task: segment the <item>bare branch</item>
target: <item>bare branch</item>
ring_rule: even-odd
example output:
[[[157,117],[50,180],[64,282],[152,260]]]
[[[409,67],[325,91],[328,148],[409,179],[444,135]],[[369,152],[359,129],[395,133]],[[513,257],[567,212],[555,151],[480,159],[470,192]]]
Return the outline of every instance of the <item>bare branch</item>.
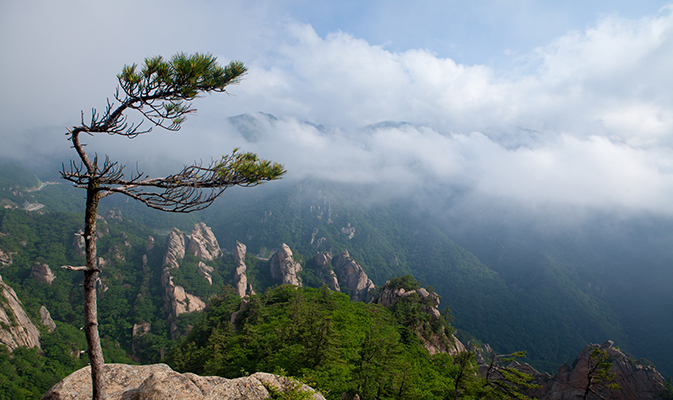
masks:
[[[61,268],[73,271],[85,271],[92,270],[86,266],[76,266],[64,265],[66,266],[61,266]],[[101,271],[96,268],[92,269],[99,272]]]

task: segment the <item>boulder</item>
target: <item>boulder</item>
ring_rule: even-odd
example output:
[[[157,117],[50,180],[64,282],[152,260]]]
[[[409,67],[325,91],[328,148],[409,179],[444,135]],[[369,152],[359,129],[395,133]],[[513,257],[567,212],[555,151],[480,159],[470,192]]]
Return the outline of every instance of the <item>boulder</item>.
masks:
[[[284,242],[278,251],[270,258],[270,271],[272,276],[275,280],[279,281],[284,285],[286,284],[298,286],[302,286],[298,273],[302,271],[301,265],[293,259],[293,254],[290,248]]]
[[[0,343],[5,345],[11,351],[21,346],[32,348],[40,348],[39,337],[39,331],[27,315],[21,303],[13,289],[2,281],[0,276]]]
[[[235,379],[228,379],[220,377],[203,377],[190,373],[179,374],[164,364],[137,366],[121,364],[106,364],[104,368],[105,372],[106,400],[166,400],[170,399],[193,400],[217,400],[224,399],[247,400],[259,400],[269,398],[272,387],[279,392],[294,390],[310,392],[314,400],[324,400],[324,397],[313,389],[288,378],[266,373],[259,372],[249,376]],[[91,398],[91,384],[90,367],[85,367],[73,373],[54,386],[42,396],[41,400],[87,400]]]

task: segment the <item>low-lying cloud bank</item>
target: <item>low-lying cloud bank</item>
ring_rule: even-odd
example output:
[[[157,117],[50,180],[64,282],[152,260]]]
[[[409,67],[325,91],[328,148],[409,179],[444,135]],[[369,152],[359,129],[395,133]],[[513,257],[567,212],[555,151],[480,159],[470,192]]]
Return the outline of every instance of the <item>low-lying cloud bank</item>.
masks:
[[[397,53],[339,31],[322,38],[309,25],[286,19],[265,25],[275,14],[256,11],[262,18],[248,29],[242,21],[251,20],[250,7],[233,7],[230,14],[240,32],[236,46],[251,70],[241,85],[229,90],[233,96],[214,96],[198,100],[199,116],[188,121],[182,133],[154,132],[131,143],[122,138],[90,138],[90,149],[128,160],[139,160],[141,168],[216,157],[238,146],[287,165],[289,181],[311,176],[338,181],[385,185],[402,194],[427,192],[446,197],[456,190],[476,196],[536,207],[554,206],[618,209],[673,214],[673,74],[673,7],[666,7],[648,17],[632,21],[615,15],[605,17],[586,30],[571,32],[519,59],[512,70],[498,70],[482,65],[462,65],[421,48]],[[56,98],[62,92],[56,83],[36,104],[56,104],[57,109],[72,108],[71,116],[77,118],[78,101]],[[198,36],[215,55],[228,54],[227,42],[216,35]],[[34,136],[13,137],[14,147],[2,149],[5,156],[17,156],[16,149],[34,140]],[[2,114],[15,127],[30,119],[18,112]],[[56,135],[48,147],[68,149],[63,136]],[[35,124],[58,125],[50,111],[50,119],[33,118]],[[8,93],[19,90],[14,82],[3,80]],[[67,33],[55,31],[53,40],[67,40]],[[96,99],[113,93],[100,93],[97,85]],[[55,63],[53,74],[65,67]],[[133,54],[145,51],[135,45]]]

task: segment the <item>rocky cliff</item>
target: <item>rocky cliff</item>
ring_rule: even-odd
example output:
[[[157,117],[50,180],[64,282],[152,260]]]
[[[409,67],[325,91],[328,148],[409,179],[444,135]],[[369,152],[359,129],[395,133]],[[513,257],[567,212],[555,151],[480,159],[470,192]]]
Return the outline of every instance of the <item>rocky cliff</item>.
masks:
[[[278,251],[270,259],[270,271],[272,278],[284,285],[286,284],[298,286],[302,286],[301,281],[298,275],[302,270],[302,266],[294,260],[292,251],[284,242]]]
[[[252,287],[248,282],[246,272],[247,268],[245,262],[246,246],[236,240],[236,246],[234,252],[235,271],[234,276],[234,286],[239,297],[244,297],[247,295],[254,294]]]
[[[332,257],[331,253],[323,252],[318,252],[315,258],[316,263],[318,266],[318,278],[322,280],[330,289],[337,292],[341,291],[339,282],[335,272],[330,268]]]
[[[592,344],[586,346],[579,354],[571,365],[563,364],[555,376],[544,375],[534,370],[525,371],[534,375],[534,383],[541,385],[541,388],[530,391],[527,395],[546,400],[562,400],[581,399],[584,394],[587,382],[587,373],[589,366],[590,355],[594,347],[606,351],[612,363],[612,371],[615,375],[615,383],[619,385],[619,390],[611,390],[603,385],[594,386],[595,390],[605,399],[618,400],[651,400],[660,399],[664,389],[665,381],[661,374],[652,367],[640,363],[628,357],[616,347],[612,341],[608,341],[602,345]]]
[[[39,336],[39,331],[27,315],[21,303],[13,289],[2,281],[0,276],[0,342],[8,347],[10,352],[20,346],[32,348],[36,347],[40,349]]]
[[[196,223],[190,235],[186,235],[176,228],[171,231],[166,240],[166,252],[164,256],[161,281],[164,288],[164,304],[171,318],[175,318],[181,314],[204,310],[206,304],[201,298],[185,291],[184,287],[175,284],[171,270],[180,268],[186,254],[192,254],[200,260],[195,267],[199,273],[212,286],[212,275],[214,268],[206,263],[216,259],[222,255],[222,251],[211,229],[203,223]],[[176,335],[176,325],[172,323],[172,333]],[[148,243],[148,247],[152,245],[153,239]]]
[[[349,289],[352,301],[359,301],[368,302],[372,300],[375,287],[374,283],[369,279],[363,268],[354,261],[350,256],[347,250],[332,258],[331,262],[334,267],[339,283],[342,289],[347,288]]]
[[[170,399],[193,400],[218,400],[223,399],[258,400],[271,398],[271,391],[278,393],[293,391],[302,391],[311,393],[314,400],[324,400],[323,396],[311,388],[288,378],[266,373],[259,372],[249,376],[235,379],[228,379],[220,377],[203,377],[190,373],[179,374],[164,364],[137,366],[121,364],[105,364],[106,400],[166,400]],[[86,367],[73,373],[54,386],[42,396],[41,400],[87,400],[91,398],[91,377],[90,367]]]
[[[206,226],[205,222],[195,224],[190,237],[187,251],[203,261],[211,261],[216,259],[221,256],[222,252],[218,243],[210,227]]]

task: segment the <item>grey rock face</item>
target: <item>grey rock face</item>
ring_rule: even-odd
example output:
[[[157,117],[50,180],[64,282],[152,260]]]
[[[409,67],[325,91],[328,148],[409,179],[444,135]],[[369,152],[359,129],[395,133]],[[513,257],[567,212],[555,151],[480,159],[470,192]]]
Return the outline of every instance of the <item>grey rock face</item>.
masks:
[[[324,252],[318,252],[315,259],[319,267],[318,272],[318,278],[322,280],[332,291],[340,292],[340,286],[335,272],[329,268],[328,264],[331,262],[332,258],[331,254]]]
[[[164,269],[162,273],[162,284],[165,290],[164,301],[167,309],[173,318],[181,314],[204,310],[205,302],[198,297],[185,291],[183,287],[174,283],[170,270],[176,268],[180,268],[180,263],[188,252],[201,259],[197,266],[200,274],[212,285],[212,275],[213,269],[202,261],[211,261],[220,256],[221,252],[219,245],[210,228],[203,223],[199,223],[195,225],[190,239],[177,229],[172,230],[167,239],[167,249],[164,258]]]
[[[51,317],[49,312],[45,306],[41,306],[40,310],[39,311],[41,319],[42,324],[46,327],[47,327],[48,332],[52,332],[56,329],[56,325],[52,318]]]
[[[362,301],[366,303],[372,300],[372,293],[375,288],[374,284],[368,277],[360,265],[357,264],[350,256],[347,250],[331,259],[333,265],[341,287],[349,288],[352,294],[351,299],[354,301]]]
[[[251,294],[252,290],[252,286],[248,284],[246,272],[247,267],[245,263],[246,247],[245,245],[237,241],[236,243],[236,247],[234,251],[234,259],[236,267],[235,268],[234,281],[237,294],[241,298],[246,296],[246,294]]]
[[[210,227],[206,226],[202,221],[201,223],[195,224],[189,242],[188,251],[203,261],[211,261],[216,259],[221,256],[222,252],[218,243]]]
[[[220,377],[202,377],[191,373],[179,374],[164,364],[141,366],[134,366],[122,364],[105,364],[106,400],[166,400],[171,399],[194,400],[218,400],[222,399],[255,400],[270,398],[269,387],[273,386],[282,392],[291,389],[295,389],[312,393],[314,400],[324,400],[323,396],[308,386],[299,384],[285,377],[259,372],[247,377],[228,379]],[[46,400],[87,400],[91,398],[91,384],[90,367],[85,367],[73,373],[51,388],[41,399]]]
[[[0,296],[2,296],[2,301],[0,301],[0,343],[6,345],[11,351],[20,346],[32,348],[40,348],[39,337],[39,331],[28,317],[21,303],[13,289],[4,283],[0,276]]]
[[[48,265],[39,263],[40,262],[35,262],[31,270],[30,277],[46,283],[50,286],[55,278],[54,274],[53,274]]]
[[[212,273],[214,272],[214,268],[210,266],[209,266],[201,261],[197,264],[197,267],[201,275],[207,280],[210,285],[212,285]]]
[[[280,284],[288,284],[298,286],[302,285],[300,280],[297,274],[302,271],[301,265],[293,259],[293,254],[289,247],[284,242],[279,250],[279,251],[272,256],[270,260],[270,271],[273,278],[282,282]]]
[[[615,347],[613,341],[607,341],[603,345],[593,344],[587,345],[579,354],[571,366],[564,364],[553,378],[539,373],[533,375],[537,378],[534,383],[542,385],[542,388],[530,391],[527,395],[552,400],[566,400],[582,398],[586,386],[590,355],[594,348],[605,350],[612,361],[612,370],[615,374],[615,383],[619,385],[619,389],[614,391],[600,385],[594,386],[598,393],[605,398],[617,400],[649,400],[660,399],[664,389],[665,381],[662,375],[652,367],[643,365],[628,358],[625,354]]]
[[[185,253],[185,237],[179,230],[175,229],[167,236],[166,248],[167,248],[163,263],[164,265],[170,268],[179,268],[179,262],[184,259]]]

